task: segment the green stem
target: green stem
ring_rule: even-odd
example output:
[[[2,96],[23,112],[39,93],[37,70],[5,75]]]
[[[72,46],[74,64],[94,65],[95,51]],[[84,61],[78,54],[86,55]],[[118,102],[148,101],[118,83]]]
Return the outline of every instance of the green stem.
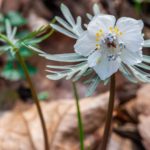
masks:
[[[50,31],[50,32],[45,35],[41,38],[39,39],[42,41],[43,41],[51,36],[55,31],[52,27]],[[54,24],[56,21],[55,17],[51,22],[51,24]]]
[[[16,58],[17,56],[18,60],[20,63],[24,72],[29,85],[30,85],[30,87],[33,99],[36,105],[37,109],[40,119],[43,131],[44,140],[45,146],[45,150],[49,150],[49,148],[48,137],[45,123],[42,111],[40,105],[36,92],[31,79],[26,65],[24,60],[20,54],[19,49],[16,53]]]
[[[80,136],[80,150],[84,150],[84,136],[83,125],[81,115],[79,101],[79,97],[77,91],[76,85],[75,82],[72,83],[74,95],[76,102],[77,111],[78,123],[79,130]]]
[[[113,110],[114,106],[115,96],[115,75],[114,73],[111,77],[110,88],[110,92],[109,101],[108,110],[107,114],[105,127],[104,132],[104,133],[101,146],[100,145],[100,150],[106,150],[109,139],[111,125],[112,119]]]

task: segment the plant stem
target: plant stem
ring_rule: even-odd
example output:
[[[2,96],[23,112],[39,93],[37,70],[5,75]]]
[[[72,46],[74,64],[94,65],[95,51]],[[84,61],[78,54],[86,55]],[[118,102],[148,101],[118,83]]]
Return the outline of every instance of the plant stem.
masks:
[[[109,101],[106,119],[105,130],[104,128],[104,133],[101,146],[100,145],[100,150],[106,150],[109,139],[111,125],[112,119],[113,110],[114,106],[115,96],[115,75],[114,73],[111,77],[110,88],[110,92]]]
[[[45,123],[42,111],[40,105],[36,92],[31,79],[26,65],[25,62],[20,53],[19,50],[16,52],[16,58],[17,56],[18,60],[20,63],[24,72],[29,85],[31,90],[32,96],[33,99],[37,108],[38,113],[41,123],[43,131],[44,140],[45,146],[45,150],[49,150],[49,148],[48,137]]]
[[[79,101],[79,97],[77,91],[76,85],[75,82],[72,82],[73,89],[74,95],[76,102],[77,114],[78,120],[78,124],[80,136],[80,150],[84,150],[84,136],[83,125],[81,115]]]

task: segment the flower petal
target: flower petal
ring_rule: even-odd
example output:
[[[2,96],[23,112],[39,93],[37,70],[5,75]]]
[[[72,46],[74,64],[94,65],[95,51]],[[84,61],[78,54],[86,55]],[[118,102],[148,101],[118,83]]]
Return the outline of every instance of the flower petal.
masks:
[[[121,54],[121,59],[125,64],[130,65],[134,65],[142,62],[142,51],[132,52],[125,49],[124,49]]]
[[[91,54],[88,58],[88,63],[89,67],[93,67],[97,65],[99,62],[101,58],[101,52],[99,50],[95,50],[97,51],[93,52],[93,54]]]
[[[142,45],[144,41],[142,33],[143,26],[143,22],[141,20],[137,20],[132,18],[127,17],[123,17],[118,20],[116,25],[123,34],[120,36],[119,37],[120,40],[124,42],[125,45],[127,50],[134,52],[139,50],[142,49]]]
[[[135,52],[141,50],[143,46],[142,47],[144,40],[142,34],[141,35],[137,34],[136,35],[133,31],[133,34],[129,34],[123,37],[125,38],[121,40],[125,43],[126,49],[127,49],[132,52]]]
[[[137,32],[141,33],[142,29],[143,29],[144,25],[142,20],[138,20],[128,17],[121,17],[120,20],[119,18],[116,24],[116,25],[119,29],[121,32],[124,32],[128,33],[133,31],[137,31]]]
[[[87,56],[96,49],[96,43],[95,39],[91,39],[93,38],[89,36],[87,32],[84,32],[82,36],[79,38],[74,46],[74,48],[75,52],[81,55],[86,56]]]
[[[105,33],[109,32],[109,27],[114,27],[116,20],[114,16],[110,15],[98,15],[94,17],[88,25],[88,30],[91,35],[95,36],[95,35],[101,28]]]
[[[94,69],[102,81],[103,80],[104,80],[108,78],[118,70],[120,66],[121,62],[119,57],[114,61],[108,61],[108,59],[106,55],[104,58],[103,56],[99,64],[97,64],[94,68]]]

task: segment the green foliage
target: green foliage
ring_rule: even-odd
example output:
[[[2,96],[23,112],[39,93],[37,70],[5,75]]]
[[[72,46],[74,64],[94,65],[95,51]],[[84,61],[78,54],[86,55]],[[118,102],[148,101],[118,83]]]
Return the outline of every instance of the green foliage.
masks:
[[[35,51],[32,51],[28,49],[26,45],[31,45],[37,47],[37,44],[46,38],[47,38],[48,35],[40,36],[47,28],[46,26],[40,28],[40,29],[30,33],[30,32],[26,30],[22,32],[17,32],[17,28],[15,26],[13,29],[12,24],[18,26],[22,25],[26,23],[25,19],[22,18],[19,14],[14,12],[13,14],[12,12],[6,16],[12,17],[12,21],[14,16],[19,18],[13,21],[15,22],[12,22],[10,18],[10,20],[5,20],[5,25],[6,35],[0,33],[0,42],[1,40],[3,44],[0,47],[0,54],[7,52],[6,58],[7,62],[2,70],[2,71],[1,75],[7,79],[15,81],[20,79],[24,76],[21,68],[19,64],[17,63],[16,62],[16,57],[14,57],[17,51],[19,50],[20,55],[26,60],[30,57],[32,57],[35,53]],[[37,71],[37,69],[31,65],[29,63],[27,67],[28,67],[30,75],[32,75],[36,73]],[[17,67],[14,67],[13,63],[15,63]],[[38,35],[38,39],[37,37]]]
[[[140,14],[142,10],[142,3],[150,3],[150,0],[134,0],[135,5],[134,6],[138,14]]]
[[[91,78],[87,81],[89,81],[89,86],[87,91],[86,92],[86,96],[90,96],[93,95],[93,94],[95,91],[97,87],[101,81],[99,77],[96,75],[96,76]]]
[[[19,62],[12,60],[8,61],[7,61],[4,67],[1,72],[1,76],[3,76],[5,78],[10,80],[15,81],[19,80],[25,77],[24,74],[24,73],[20,64],[19,63]],[[27,67],[30,74],[31,75],[35,75],[33,74],[37,73],[37,69],[31,65],[32,64],[27,63]]]
[[[38,95],[38,99],[42,101],[47,100],[49,96],[49,93],[46,91],[42,91],[44,92],[40,92]]]
[[[23,17],[22,17],[20,13],[13,11],[9,11],[6,15],[5,17],[9,20],[12,26],[16,26],[17,27],[27,24],[27,20]]]
[[[142,4],[141,6],[142,2],[141,0],[134,0],[135,4],[135,6],[134,6],[138,14],[140,14],[140,13],[142,9]]]
[[[29,60],[27,59],[31,57],[36,54],[35,53],[35,52],[29,50],[25,47],[20,47],[20,53],[22,57],[26,60]],[[10,61],[15,60],[17,59],[9,53],[7,53],[7,55],[6,60],[8,61],[12,60]]]
[[[11,25],[14,26],[19,27],[26,24],[27,22],[28,21],[17,12],[13,11],[8,12],[6,15],[4,15],[0,13],[0,32],[5,32],[6,30],[5,24],[5,20],[9,20]]]
[[[82,118],[80,108],[79,97],[77,89],[76,84],[75,82],[72,82],[72,84],[74,96],[76,103],[77,116],[78,120],[79,135],[80,139],[80,150],[84,150],[85,149],[84,146],[85,148],[84,143],[84,130]]]

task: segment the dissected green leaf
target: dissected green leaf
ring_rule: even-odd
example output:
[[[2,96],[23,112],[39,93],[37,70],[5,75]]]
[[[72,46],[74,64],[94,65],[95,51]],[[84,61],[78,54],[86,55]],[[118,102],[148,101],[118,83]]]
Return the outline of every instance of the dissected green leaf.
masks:
[[[16,37],[18,39],[22,38],[26,36],[30,33],[28,30],[25,30],[17,32]]]
[[[31,57],[35,54],[33,51],[29,51],[26,47],[21,47],[19,50],[22,57],[26,58],[24,59]]]
[[[57,80],[62,78],[66,78],[68,80],[73,79],[71,80],[75,81],[79,80],[82,76],[87,70],[88,68],[88,64],[85,62],[81,62],[83,63],[80,63],[76,65],[60,66],[50,66],[50,65],[46,67],[50,68],[51,69],[46,71],[50,73],[46,76],[50,79],[53,80]]]
[[[5,26],[4,25],[0,25],[0,32],[4,32],[5,30]]]
[[[4,16],[1,12],[0,14],[0,23],[3,23],[4,19]]]
[[[18,72],[18,68],[15,63],[14,63],[10,61],[11,62],[7,62],[4,67],[2,71],[1,72],[1,76],[2,76],[7,79],[9,80],[16,81],[20,79],[21,79],[22,76],[21,75],[19,71]]]
[[[93,94],[95,91],[97,87],[101,81],[99,77],[96,75],[96,77],[92,78],[91,82],[86,92],[86,96],[90,96],[93,95]]]
[[[10,21],[13,26],[21,26],[26,24],[27,22],[27,21],[23,16],[22,18],[21,14],[15,11],[9,11],[6,15],[6,16]]]
[[[122,63],[119,69],[121,71],[125,78],[134,83],[138,83],[138,81],[133,74],[129,69],[129,67],[128,69],[126,65]]]
[[[7,62],[1,72],[1,76],[3,76],[5,78],[9,80],[16,81],[21,79],[24,78],[24,73],[22,69],[20,64],[14,60],[10,61],[7,61]],[[31,65],[32,64],[27,63],[27,67],[30,74],[31,75],[33,75],[37,73],[37,69]]]
[[[149,40],[145,40],[144,43],[144,45],[142,46],[146,47],[150,47],[150,38]]]

